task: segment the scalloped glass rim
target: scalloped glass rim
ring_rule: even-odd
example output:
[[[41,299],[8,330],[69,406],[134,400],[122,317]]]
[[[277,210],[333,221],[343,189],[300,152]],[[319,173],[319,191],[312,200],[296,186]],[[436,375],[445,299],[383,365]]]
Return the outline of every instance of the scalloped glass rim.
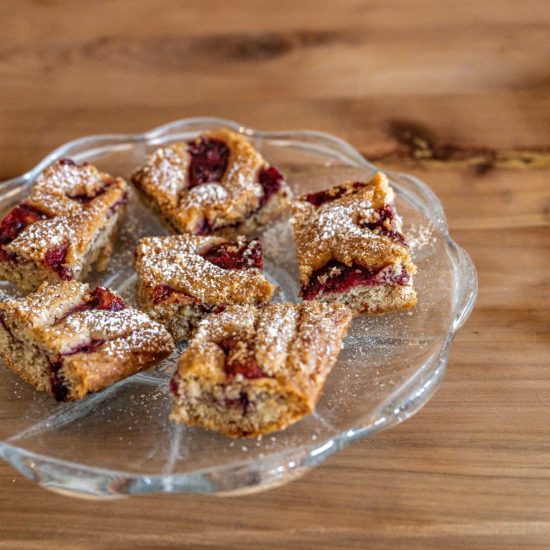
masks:
[[[331,438],[302,445],[257,458],[181,473],[165,473],[158,475],[146,475],[95,467],[56,458],[26,450],[6,441],[0,441],[0,456],[27,477],[52,490],[71,495],[105,498],[156,492],[206,492],[230,494],[261,490],[288,482],[320,463],[333,453],[359,439],[395,425],[410,417],[424,405],[434,393],[444,375],[450,345],[454,335],[470,314],[477,294],[477,278],[475,268],[468,254],[450,238],[446,219],[440,201],[425,183],[412,176],[398,172],[385,171],[398,193],[423,214],[443,236],[454,277],[452,321],[441,344],[412,376],[372,410],[368,410],[358,425]],[[377,169],[349,144],[327,133],[307,130],[264,132],[251,129],[231,121],[209,117],[177,120],[141,134],[110,134],[85,137],[66,143],[50,153],[31,170],[20,176],[0,183],[0,193],[3,198],[8,198],[33,181],[43,169],[59,158],[89,156],[105,151],[123,151],[141,142],[151,145],[158,145],[186,137],[206,127],[227,127],[248,136],[283,143],[287,140],[292,141],[294,146],[316,151],[350,166],[372,171]]]

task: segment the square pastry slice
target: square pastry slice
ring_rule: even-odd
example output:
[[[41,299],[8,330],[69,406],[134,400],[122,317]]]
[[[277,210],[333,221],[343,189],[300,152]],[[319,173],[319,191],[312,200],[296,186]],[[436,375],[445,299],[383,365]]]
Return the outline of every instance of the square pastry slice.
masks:
[[[410,308],[417,303],[416,293],[413,287],[413,275],[417,272],[404,237],[401,231],[401,222],[394,205],[394,193],[385,175],[378,171],[369,183],[357,182],[347,183],[319,192],[300,196],[292,205],[294,230],[301,285],[301,295],[304,300],[317,300],[329,302],[340,302],[348,306],[356,313],[382,313]]]
[[[127,199],[128,185],[124,180],[99,171],[95,166],[86,163],[78,165],[67,158],[57,162],[45,170],[39,177],[33,187],[30,196],[23,202],[10,210],[0,223],[0,279],[10,280],[24,290],[34,290],[44,282],[56,282],[73,279],[80,280],[85,278],[94,263],[100,271],[105,267],[111,253],[116,227]]]
[[[283,429],[313,411],[319,398],[326,379],[337,359],[343,338],[353,315],[344,305],[313,302],[300,304],[273,304],[263,308],[247,306],[231,306],[221,313],[210,316],[201,322],[188,348],[182,356],[170,386],[174,402],[171,418],[177,422],[200,426],[234,437],[252,437]]]
[[[136,251],[135,269],[138,275],[137,296],[139,307],[154,319],[165,326],[177,342],[187,339],[200,320],[209,313],[219,311],[228,305],[243,304],[264,305],[269,302],[275,287],[262,276],[263,257],[261,243],[257,240],[246,241],[243,236],[232,242],[213,236],[178,235],[165,237],[149,237],[141,240]]]
[[[150,157],[146,165],[132,176],[132,180],[147,205],[159,214],[162,220],[176,232],[203,235],[213,234],[230,237],[249,233],[280,215],[289,203],[290,191],[283,176],[274,166],[270,166],[242,135],[225,130],[206,133],[187,143],[178,143],[156,150]]]
[[[169,355],[174,347],[173,339],[163,326],[151,320],[147,315],[132,308],[126,308],[121,298],[107,289],[99,287],[92,290],[85,284],[75,281],[69,281],[54,285],[44,284],[35,292],[22,299],[10,299],[0,302],[0,356],[11,369],[38,390],[52,393],[57,401],[79,400],[89,393],[98,391],[151,365]]]

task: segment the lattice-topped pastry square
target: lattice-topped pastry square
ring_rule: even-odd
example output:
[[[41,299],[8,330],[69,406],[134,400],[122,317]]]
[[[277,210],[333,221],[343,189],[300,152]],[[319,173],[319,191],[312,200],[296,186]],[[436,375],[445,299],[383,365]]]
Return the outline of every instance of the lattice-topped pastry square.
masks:
[[[191,425],[198,425],[234,437],[252,437],[285,428],[313,411],[319,398],[326,379],[337,359],[343,338],[353,315],[344,305],[307,302],[302,304],[274,304],[261,308],[246,306],[231,306],[221,313],[209,316],[200,323],[189,346],[180,359],[178,369],[171,383],[171,389],[174,401],[171,419]]]
[[[43,172],[36,181],[28,198],[9,212],[0,223],[0,279],[9,280],[25,290],[34,290],[42,283],[85,278],[94,263],[100,271],[105,267],[111,253],[116,226],[127,200],[128,186],[124,180],[99,171],[95,166],[86,163],[78,165],[67,158],[57,162]]]
[[[44,284],[38,290],[24,298],[0,300],[0,356],[10,368],[40,391],[51,392],[58,401],[76,400],[84,397],[89,393],[98,391],[163,359],[171,353],[174,347],[173,339],[161,324],[153,321],[144,313],[126,307],[122,299],[111,291],[100,287],[90,290],[88,285],[75,281],[69,281],[53,285]]]
[[[301,295],[304,300],[338,301],[347,305],[357,313],[381,313],[413,307],[416,303],[416,293],[413,287],[413,275],[417,272],[401,229],[401,222],[394,205],[394,193],[385,175],[378,171],[370,182],[349,182],[324,191],[303,195],[292,203],[294,229],[301,284]]]
[[[149,237],[141,240],[136,251],[135,269],[138,275],[137,294],[139,307],[154,319],[164,324],[178,342],[186,339],[199,321],[209,313],[219,311],[228,305],[240,304],[263,305],[268,303],[275,288],[262,274],[263,260],[261,243],[257,240],[248,241],[242,236],[233,241],[214,236],[177,235],[165,237]]]
[[[170,227],[178,232],[205,235],[213,234],[231,237],[252,232],[281,214],[289,204],[290,191],[282,174],[273,166],[269,165],[242,135],[226,130],[220,130],[206,133],[187,143],[178,143],[156,150],[150,157],[146,165],[133,175],[132,180],[144,200]]]

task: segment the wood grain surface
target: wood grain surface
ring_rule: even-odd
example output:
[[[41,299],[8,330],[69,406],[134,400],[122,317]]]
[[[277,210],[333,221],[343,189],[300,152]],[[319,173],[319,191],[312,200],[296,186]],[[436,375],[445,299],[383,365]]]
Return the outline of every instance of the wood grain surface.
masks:
[[[3,462],[0,466],[0,548],[158,548],[167,546],[265,548],[528,548],[550,548],[550,46],[550,1],[445,1],[279,0],[95,1],[2,0],[0,4],[2,31],[0,38],[0,180],[30,169],[43,155],[64,141],[91,133],[142,131],[173,119],[201,115],[222,116],[265,129],[313,128],[338,134],[382,166],[407,170],[427,181],[444,203],[454,238],[471,253],[479,272],[480,292],[475,311],[453,344],[447,376],[436,396],[418,415],[395,429],[359,443],[331,458],[321,467],[290,485],[250,497],[150,496],[110,502],[80,501],[50,494],[23,478]]]

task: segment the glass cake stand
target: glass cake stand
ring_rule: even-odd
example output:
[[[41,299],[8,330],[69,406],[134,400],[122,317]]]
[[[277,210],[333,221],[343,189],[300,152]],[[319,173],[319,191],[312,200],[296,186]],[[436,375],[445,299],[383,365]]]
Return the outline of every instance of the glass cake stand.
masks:
[[[353,442],[400,423],[420,409],[435,392],[444,375],[451,340],[471,312],[477,292],[476,271],[468,255],[451,239],[441,204],[433,192],[417,178],[396,172],[386,172],[397,194],[397,204],[418,270],[415,282],[420,302],[414,310],[382,316],[360,316],[353,322],[315,413],[284,431],[257,439],[236,441],[202,429],[176,425],[169,421],[170,399],[167,386],[181,348],[163,363],[76,403],[57,404],[49,395],[39,393],[0,364],[0,456],[24,475],[49,489],[73,496],[107,498],[155,492],[200,492],[231,494],[262,490],[285,483],[323,462],[328,456]],[[377,169],[348,144],[332,135],[310,131],[261,132],[221,119],[197,118],[176,121],[142,134],[91,136],[72,141],[56,149],[26,174],[0,184],[2,213],[24,198],[39,173],[58,158],[69,157],[78,162],[90,161],[109,173],[128,177],[158,146],[189,139],[206,130],[225,127],[245,134],[265,158],[283,171],[295,193],[312,192],[346,180],[367,180]],[[134,297],[133,251],[140,237],[167,233],[156,219],[133,195],[115,251],[106,272],[91,275],[90,283],[114,288],[132,304]],[[293,238],[288,218],[277,221],[262,232],[266,275],[280,288],[276,301],[297,301],[298,279]],[[18,293],[10,284],[0,284],[1,291]]]

